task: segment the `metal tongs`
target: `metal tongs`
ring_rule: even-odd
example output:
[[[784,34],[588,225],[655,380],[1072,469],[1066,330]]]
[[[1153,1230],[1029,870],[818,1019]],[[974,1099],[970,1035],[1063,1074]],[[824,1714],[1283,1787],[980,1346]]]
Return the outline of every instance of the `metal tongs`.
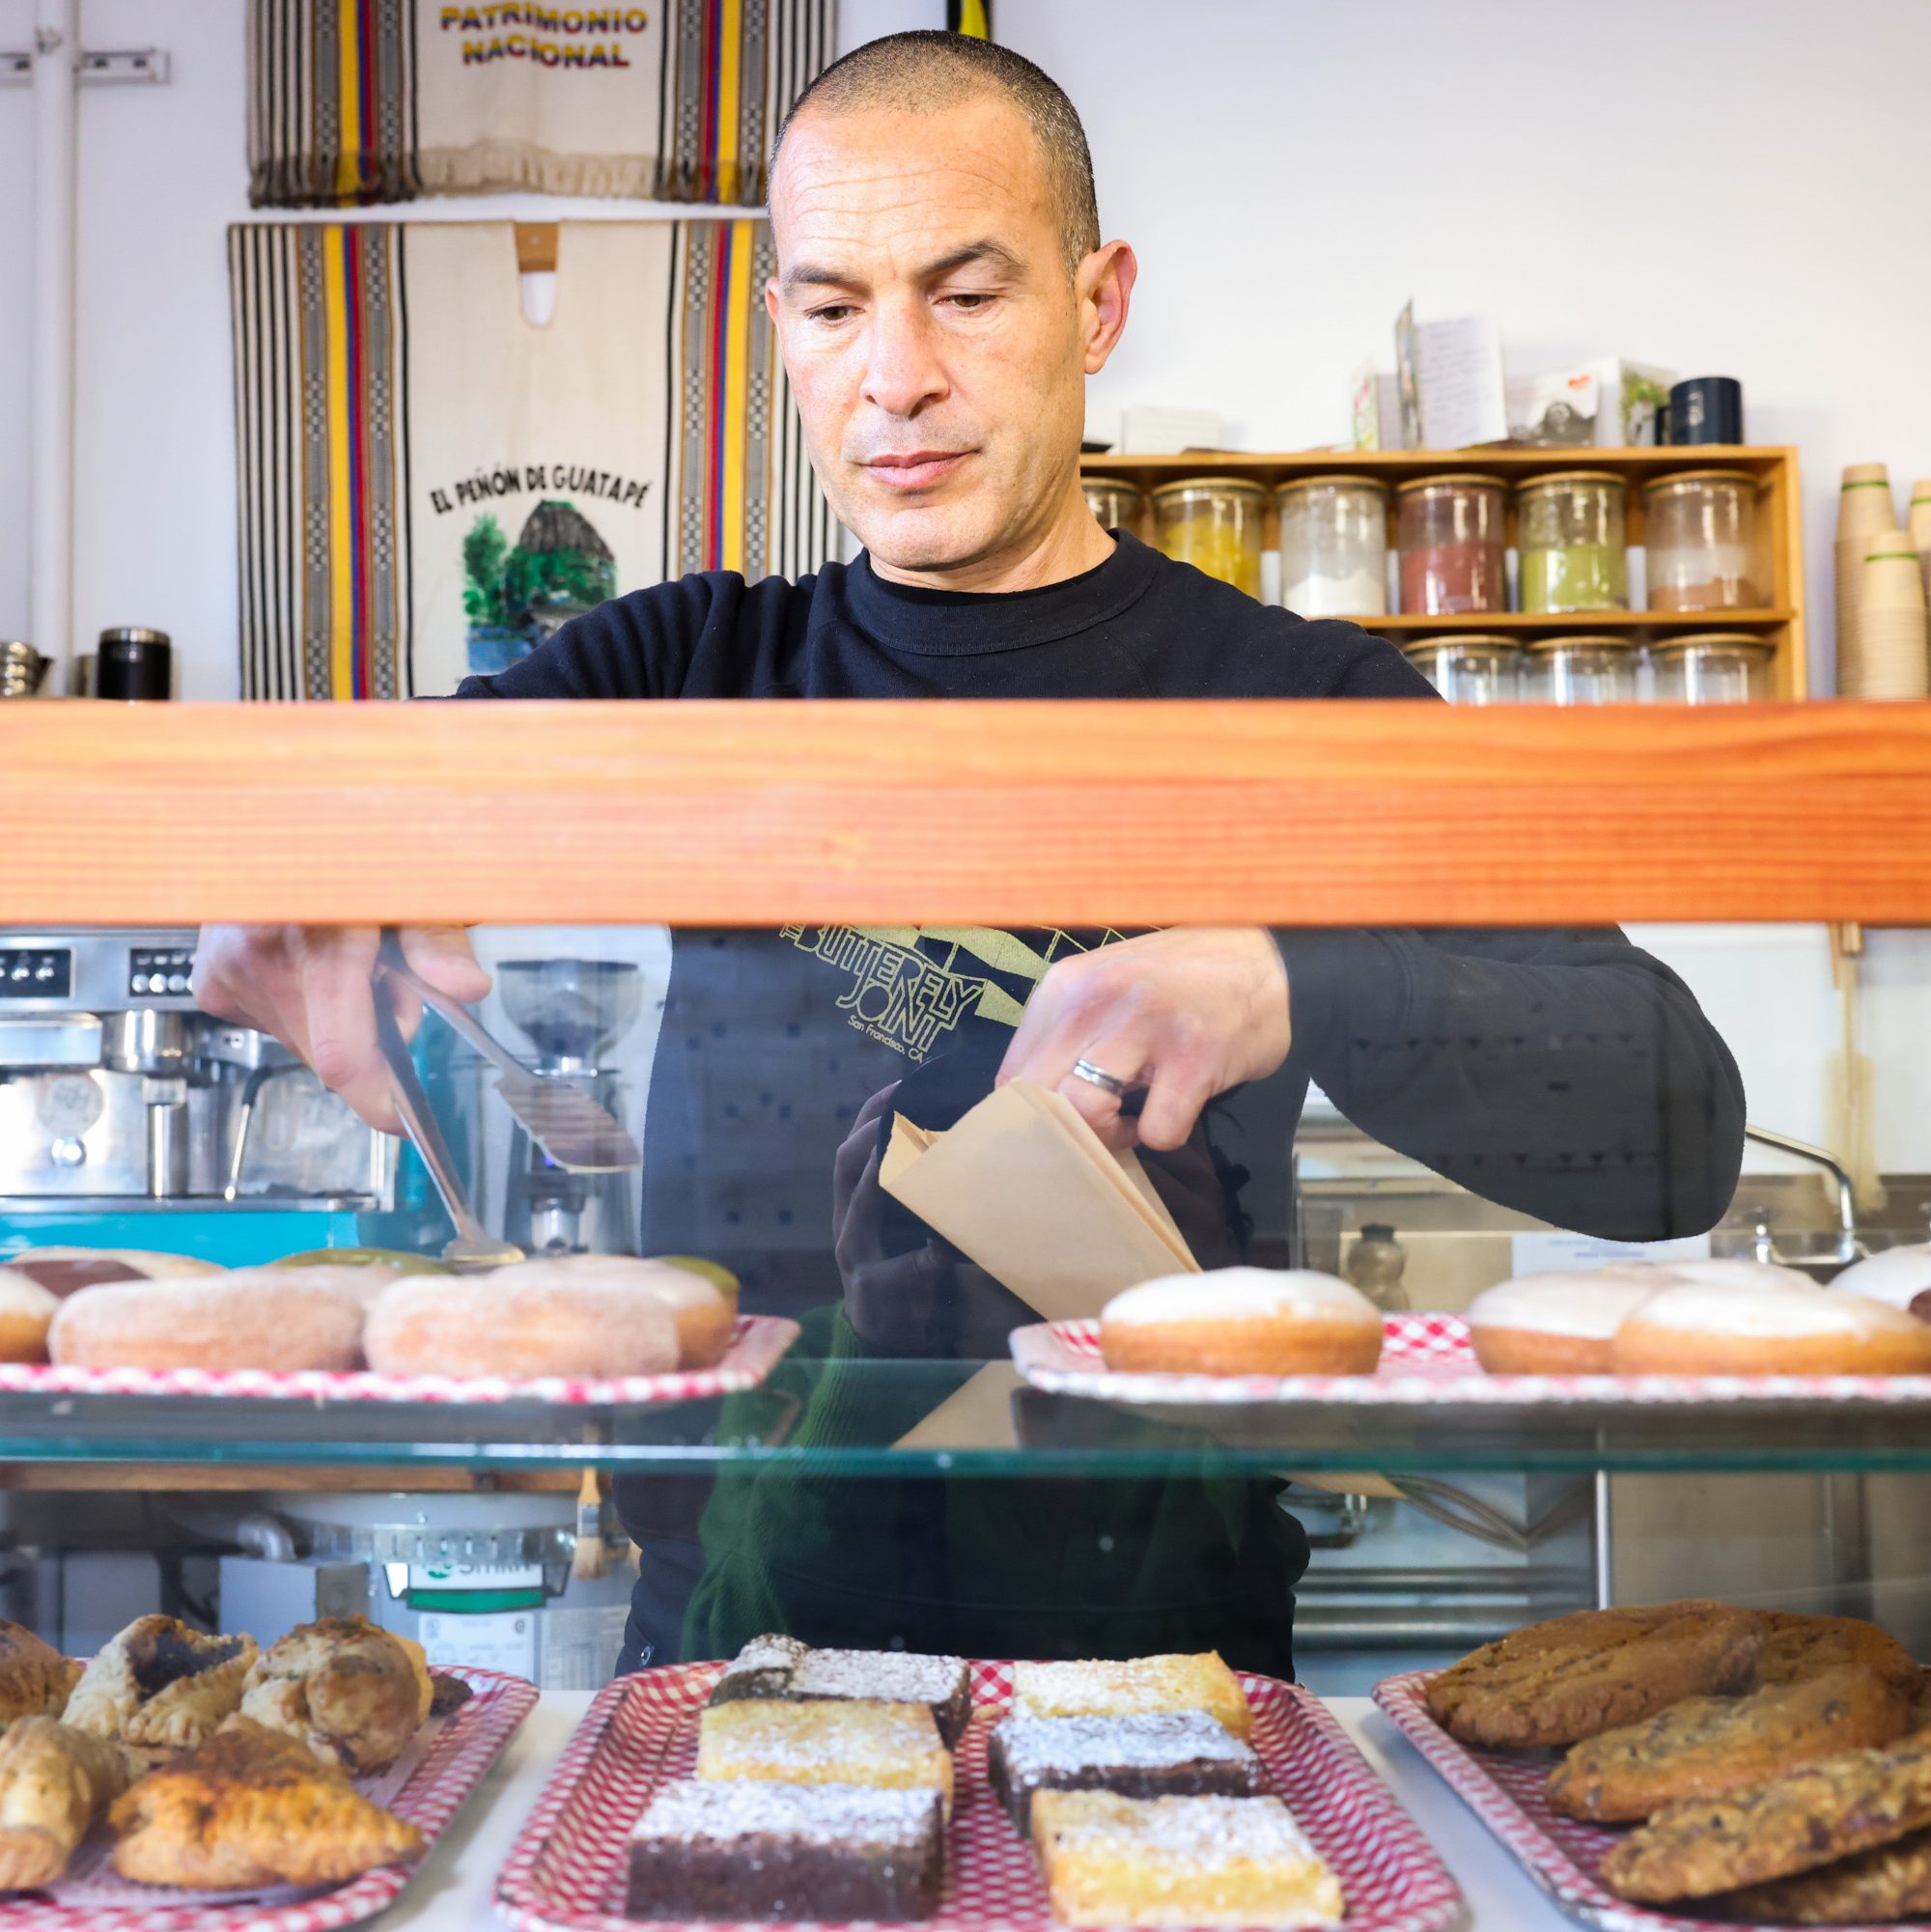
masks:
[[[494,1089],[523,1129],[556,1165],[574,1173],[630,1171],[641,1166],[641,1154],[627,1131],[577,1083],[532,1074],[487,1032],[465,1006],[426,984],[407,965],[394,930],[385,930],[377,963],[376,1032],[391,1077],[398,1111],[457,1226],[457,1236],[443,1249],[442,1259],[457,1267],[491,1267],[524,1258],[521,1248],[490,1235],[472,1212],[438,1123],[423,1090],[391,1004],[379,985],[385,975],[409,991],[499,1072]]]

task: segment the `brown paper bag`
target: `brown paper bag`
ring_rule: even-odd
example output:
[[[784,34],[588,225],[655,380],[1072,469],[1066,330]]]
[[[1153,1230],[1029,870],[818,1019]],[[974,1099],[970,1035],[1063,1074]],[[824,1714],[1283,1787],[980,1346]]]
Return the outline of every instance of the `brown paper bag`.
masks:
[[[1095,1316],[1112,1295],[1156,1275],[1200,1271],[1177,1226],[1133,1154],[1109,1151],[1064,1096],[1014,1079],[980,1102],[947,1133],[931,1133],[897,1115],[879,1179],[883,1189],[1044,1317],[1053,1321]]]

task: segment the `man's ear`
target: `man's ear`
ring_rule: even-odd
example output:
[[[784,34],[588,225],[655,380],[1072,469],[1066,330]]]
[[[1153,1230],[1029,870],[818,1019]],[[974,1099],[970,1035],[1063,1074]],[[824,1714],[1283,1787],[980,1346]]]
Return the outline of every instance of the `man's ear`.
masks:
[[[1094,375],[1104,368],[1124,331],[1137,270],[1137,261],[1129,243],[1115,240],[1086,256],[1076,270],[1076,296],[1078,307],[1086,375]]]
[[[768,278],[764,293],[768,316],[775,327],[779,321],[779,290],[776,278]]]

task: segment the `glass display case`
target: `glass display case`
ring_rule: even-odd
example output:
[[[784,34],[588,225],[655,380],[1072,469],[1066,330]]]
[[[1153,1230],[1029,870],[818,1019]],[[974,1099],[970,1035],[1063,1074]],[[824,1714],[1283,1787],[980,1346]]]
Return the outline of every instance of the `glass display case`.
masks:
[[[731,1354],[697,1370],[630,1373],[613,1356],[534,1382],[321,1369],[290,1380],[0,1365],[0,1454],[14,1554],[0,1608],[28,1620],[70,1553],[148,1550],[168,1604],[232,1628],[236,1603],[309,1606],[333,1566],[361,1564],[367,1604],[441,1620],[525,1605],[597,1611],[573,1629],[584,1689],[625,1660],[723,1657],[761,1632],[979,1658],[1218,1649],[1239,1667],[1364,1693],[1378,1678],[1437,1665],[1544,1614],[1609,1603],[1734,1595],[1757,1607],[1874,1615],[1921,1653],[1931,1623],[1914,1525],[1931,1476],[1931,1379],[1835,1380],[1780,1356],[1769,1381],[1722,1359],[1683,1373],[1490,1374],[1469,1352],[1469,1302],[1495,1283],[1632,1260],[1794,1269],[1812,1283],[1927,1242],[1931,1147],[1914,1103],[1931,1054],[1931,720],[1908,708],[1618,710],[1588,715],[1371,703],[41,709],[0,721],[1,957],[47,991],[31,1024],[90,1041],[136,1032],[133,978],[80,1004],[63,961],[193,949],[207,928],[466,932],[489,987],[473,1012],[537,1079],[607,1109],[637,1142],[642,1163],[589,1172],[551,1161],[470,1038],[405,1001],[417,1099],[438,1128],[429,1162],[318,1097],[308,1115],[334,1154],[257,1168],[236,1118],[250,1082],[249,1027],[220,1021],[239,1070],[210,1072],[220,1161],[189,1153],[175,1197],[61,1193],[58,1242],[267,1260],[266,1247],[365,1248],[438,1260],[464,1225],[444,1186],[513,1253],[677,1254],[727,1271],[739,1303]],[[1163,1272],[1309,1271],[1344,1282],[1399,1243],[1408,1313],[1389,1314],[1374,1373],[1208,1371],[1177,1341],[1150,1373],[1110,1358],[1103,1310]],[[1127,1024],[1080,1033],[1087,1016],[1200,973],[1211,1010],[1238,957],[1274,1007],[1223,1030],[1206,1114],[1129,1161],[1134,1102],[1154,1105],[1165,1077]],[[72,1082],[169,1078],[122,1058],[0,1067],[0,1118],[88,1149]],[[112,830],[85,869],[49,839],[48,809],[83,777]],[[50,1196],[32,1167],[0,1202],[0,1261],[46,1246]],[[564,1583],[578,1544],[629,1541],[594,1604]],[[982,1114],[1017,1066],[1043,1098],[1010,1106],[984,1162]],[[503,1319],[487,1274],[410,1276],[471,1295],[478,1329]],[[1043,988],[1080,990],[1043,1040],[1021,1025]],[[1204,950],[1163,954],[1149,941],[1191,935]]]

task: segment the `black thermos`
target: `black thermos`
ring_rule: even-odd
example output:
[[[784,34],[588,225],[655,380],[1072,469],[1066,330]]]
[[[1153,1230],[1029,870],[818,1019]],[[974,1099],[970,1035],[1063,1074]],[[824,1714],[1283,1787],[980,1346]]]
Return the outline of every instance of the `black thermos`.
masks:
[[[1743,394],[1741,382],[1729,377],[1702,377],[1676,383],[1670,390],[1666,415],[1666,442],[1677,445],[1715,444],[1737,445],[1744,443]]]
[[[115,700],[166,700],[172,696],[171,642],[166,633],[141,627],[121,627],[100,632],[95,667],[94,693],[97,698]]]

